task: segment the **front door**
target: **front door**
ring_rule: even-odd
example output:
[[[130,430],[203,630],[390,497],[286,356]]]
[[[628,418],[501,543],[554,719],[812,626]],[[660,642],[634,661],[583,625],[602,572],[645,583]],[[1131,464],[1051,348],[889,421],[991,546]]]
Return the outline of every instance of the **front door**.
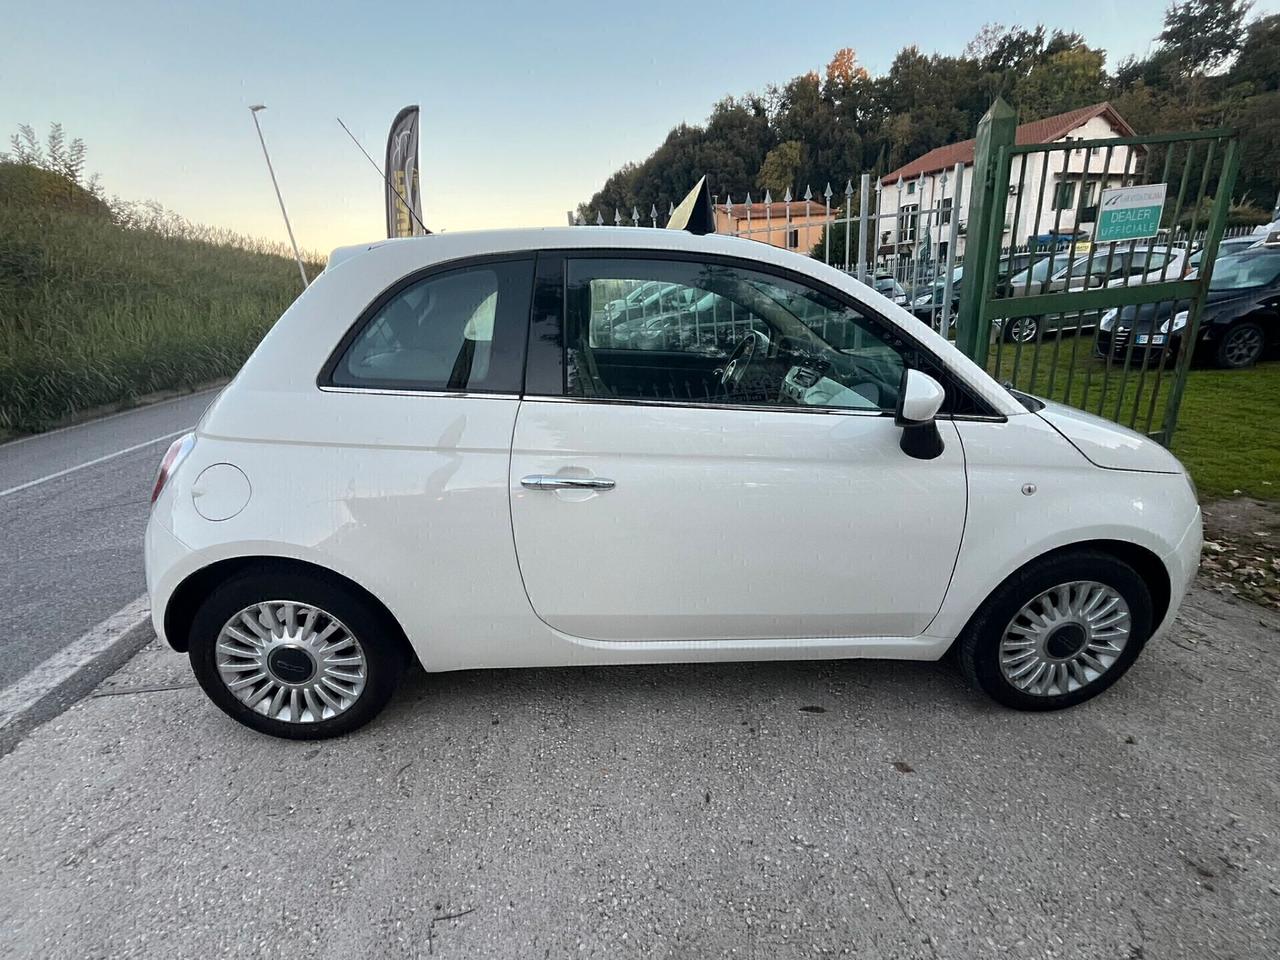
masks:
[[[919,349],[890,324],[831,295],[782,278],[723,263],[583,257],[566,262],[563,397],[526,397],[516,418],[511,463],[512,518],[520,568],[532,606],[548,625],[574,636],[607,641],[916,636],[924,630],[942,603],[960,545],[966,502],[963,450],[950,420],[939,421],[946,449],[934,460],[917,460],[903,453],[892,413],[904,367],[920,362]],[[671,305],[617,336],[615,309],[634,288],[659,280]]]

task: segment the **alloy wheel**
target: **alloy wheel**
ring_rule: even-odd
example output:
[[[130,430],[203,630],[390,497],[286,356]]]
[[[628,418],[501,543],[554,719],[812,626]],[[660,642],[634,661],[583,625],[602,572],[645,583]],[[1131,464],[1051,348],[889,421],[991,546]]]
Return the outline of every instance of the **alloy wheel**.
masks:
[[[1109,585],[1094,581],[1071,581],[1046,590],[1021,608],[1006,627],[1000,643],[999,667],[1006,680],[1023,693],[1038,696],[1059,696],[1078,690],[1102,676],[1119,660],[1130,637],[1131,617],[1129,606],[1122,595]]]
[[[229,691],[245,706],[268,718],[289,723],[314,723],[334,718],[350,709],[363,693],[368,677],[368,665],[362,645],[342,622],[319,607],[294,601],[272,600],[252,604],[233,615],[218,633],[215,660],[218,674]]]
[[[1229,365],[1236,367],[1248,366],[1256,361],[1262,350],[1263,340],[1261,331],[1257,327],[1245,325],[1230,332],[1223,348],[1225,357]]]
[[[1026,343],[1035,339],[1039,325],[1037,319],[1030,317],[1022,317],[1013,321],[1010,332],[1011,339],[1019,343]]]

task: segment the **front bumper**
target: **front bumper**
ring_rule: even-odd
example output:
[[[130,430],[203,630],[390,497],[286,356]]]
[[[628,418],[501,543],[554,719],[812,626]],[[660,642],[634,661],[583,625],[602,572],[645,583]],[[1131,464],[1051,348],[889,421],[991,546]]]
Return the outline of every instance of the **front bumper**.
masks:
[[[1173,621],[1184,598],[1198,570],[1203,546],[1203,526],[1201,509],[1197,506],[1194,517],[1186,528],[1178,544],[1162,559],[1170,577],[1170,600],[1168,610],[1163,621],[1156,629],[1155,634],[1163,633]]]
[[[1133,363],[1151,365],[1161,362],[1161,358],[1169,360],[1176,358],[1181,348],[1181,335],[1177,333],[1171,334],[1154,333],[1149,330],[1138,330],[1124,329],[1109,331],[1098,329],[1096,337],[1095,355],[1101,358],[1110,358],[1123,363],[1127,356]]]

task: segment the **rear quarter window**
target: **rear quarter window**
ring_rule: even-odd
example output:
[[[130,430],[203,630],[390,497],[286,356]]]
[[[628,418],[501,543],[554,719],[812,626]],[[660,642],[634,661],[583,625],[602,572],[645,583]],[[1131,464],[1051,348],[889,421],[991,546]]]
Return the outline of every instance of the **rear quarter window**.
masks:
[[[518,393],[522,385],[523,355],[533,271],[533,260],[480,263],[448,270],[398,284],[375,302],[335,351],[321,378],[321,384],[339,387],[506,393]]]

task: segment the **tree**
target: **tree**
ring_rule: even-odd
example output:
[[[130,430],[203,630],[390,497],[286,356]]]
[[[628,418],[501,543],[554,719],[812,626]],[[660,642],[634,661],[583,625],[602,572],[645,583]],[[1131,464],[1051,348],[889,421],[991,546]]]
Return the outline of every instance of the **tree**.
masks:
[[[1280,13],[1255,20],[1249,27],[1238,56],[1230,71],[1229,81],[1232,85],[1249,84],[1250,88],[1246,93],[1280,90]]]
[[[769,190],[780,199],[786,190],[797,183],[797,174],[803,160],[804,145],[796,139],[780,143],[767,154],[756,177],[756,184],[762,190]]]
[[[1184,77],[1211,74],[1240,49],[1244,33],[1245,19],[1252,5],[1252,0],[1186,0],[1170,7],[1164,18],[1164,28],[1157,39],[1173,53]]]
[[[1106,82],[1104,67],[1105,57],[1101,51],[1082,46],[1077,46],[1054,54],[1035,66],[1015,87],[1013,98],[1020,111],[1020,119],[1025,122],[1064,112],[1098,102],[1105,98]]]
[[[829,86],[847,87],[861,80],[869,80],[869,75],[865,68],[858,64],[856,53],[852,47],[844,47],[835,53],[826,68],[826,81]]]

